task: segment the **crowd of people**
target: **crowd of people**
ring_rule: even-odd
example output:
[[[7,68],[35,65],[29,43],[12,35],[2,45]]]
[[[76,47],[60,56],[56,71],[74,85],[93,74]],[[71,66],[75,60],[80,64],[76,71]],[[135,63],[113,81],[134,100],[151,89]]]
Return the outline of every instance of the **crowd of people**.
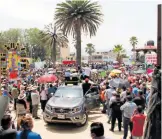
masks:
[[[115,132],[115,127],[116,119],[118,122],[118,130],[122,132],[122,127],[124,131],[123,139],[126,139],[128,135],[128,128],[130,125],[130,139],[142,139],[143,133],[143,129],[146,118],[145,114],[147,110],[150,95],[151,83],[151,79],[148,75],[144,74],[138,75],[129,75],[130,68],[125,68],[125,70],[119,74],[120,73],[115,73],[111,74],[110,72],[103,78],[97,80],[96,84],[98,85],[99,92],[101,104],[103,105],[102,113],[107,114],[108,118],[108,124],[111,124],[110,132]],[[70,73],[69,67],[61,67],[62,73],[66,73],[61,76],[58,76],[58,80],[54,83],[44,83],[40,84],[35,80],[41,75],[46,74],[46,69],[38,70],[33,70],[30,75],[24,77],[20,80],[14,81],[9,81],[5,78],[2,78],[2,83],[1,87],[2,95],[10,98],[10,105],[14,105],[14,111],[16,112],[17,126],[14,126],[13,121],[11,114],[5,114],[1,122],[2,127],[0,133],[0,139],[18,139],[41,139],[40,135],[32,131],[33,125],[33,119],[41,119],[38,115],[39,104],[41,104],[42,113],[44,112],[46,104],[48,100],[55,92],[59,86],[63,81],[62,76],[68,77]],[[81,68],[79,65],[73,73],[77,73],[76,76],[80,75],[79,76],[80,80],[84,81],[82,84],[83,92],[84,94],[90,89],[94,87],[91,81],[95,82],[92,78],[92,69],[94,69],[95,65],[91,66],[87,65]],[[107,139],[104,136],[104,129],[103,124],[98,122],[91,123],[90,131],[93,139]],[[117,87],[110,84],[110,80],[111,81],[115,79],[120,79],[127,80],[130,85],[128,86]],[[101,66],[100,64],[100,68],[105,67],[105,65]],[[6,111],[10,111],[9,106]]]

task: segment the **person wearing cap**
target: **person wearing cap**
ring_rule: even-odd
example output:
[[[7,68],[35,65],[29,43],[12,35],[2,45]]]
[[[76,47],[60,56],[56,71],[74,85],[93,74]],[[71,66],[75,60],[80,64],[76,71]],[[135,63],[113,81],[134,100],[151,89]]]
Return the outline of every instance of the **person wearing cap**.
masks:
[[[126,97],[127,101],[120,107],[120,110],[123,111],[123,122],[124,134],[123,139],[126,139],[128,134],[128,126],[130,126],[130,131],[132,132],[133,125],[131,121],[131,117],[133,116],[135,109],[136,111],[137,106],[133,101],[132,103],[132,98],[130,95]]]
[[[89,83],[89,79],[87,78],[86,78],[84,83],[82,83],[82,85],[84,96],[89,89],[90,89],[91,85],[91,83]]]
[[[26,115],[27,106],[26,101],[26,94],[23,92],[21,92],[18,97],[17,101],[16,102],[16,112],[18,117],[24,115]]]

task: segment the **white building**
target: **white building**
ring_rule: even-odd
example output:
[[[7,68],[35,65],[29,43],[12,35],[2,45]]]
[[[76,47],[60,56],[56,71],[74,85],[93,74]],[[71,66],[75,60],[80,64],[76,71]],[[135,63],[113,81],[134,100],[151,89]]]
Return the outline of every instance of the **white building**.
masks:
[[[105,51],[103,52],[96,52],[92,55],[91,60],[91,62],[96,63],[94,62],[98,63],[96,62],[102,62],[100,63],[105,62],[109,62],[117,60],[116,59],[117,54],[112,51]],[[90,59],[89,57],[89,61],[90,63]]]

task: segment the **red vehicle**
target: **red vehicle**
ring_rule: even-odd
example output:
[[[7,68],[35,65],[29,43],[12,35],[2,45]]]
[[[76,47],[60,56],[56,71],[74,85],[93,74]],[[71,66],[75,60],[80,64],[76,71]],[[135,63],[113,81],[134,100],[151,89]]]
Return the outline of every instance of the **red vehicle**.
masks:
[[[76,61],[70,60],[65,60],[61,62],[63,63],[61,64],[67,65],[76,64]]]

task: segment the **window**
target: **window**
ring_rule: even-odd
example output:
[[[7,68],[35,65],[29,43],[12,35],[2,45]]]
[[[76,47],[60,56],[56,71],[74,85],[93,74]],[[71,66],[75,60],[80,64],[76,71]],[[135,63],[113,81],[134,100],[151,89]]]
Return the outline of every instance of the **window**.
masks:
[[[70,98],[78,98],[83,97],[83,92],[82,88],[68,87],[62,87],[58,88],[58,89],[55,94],[55,97],[59,97]]]

